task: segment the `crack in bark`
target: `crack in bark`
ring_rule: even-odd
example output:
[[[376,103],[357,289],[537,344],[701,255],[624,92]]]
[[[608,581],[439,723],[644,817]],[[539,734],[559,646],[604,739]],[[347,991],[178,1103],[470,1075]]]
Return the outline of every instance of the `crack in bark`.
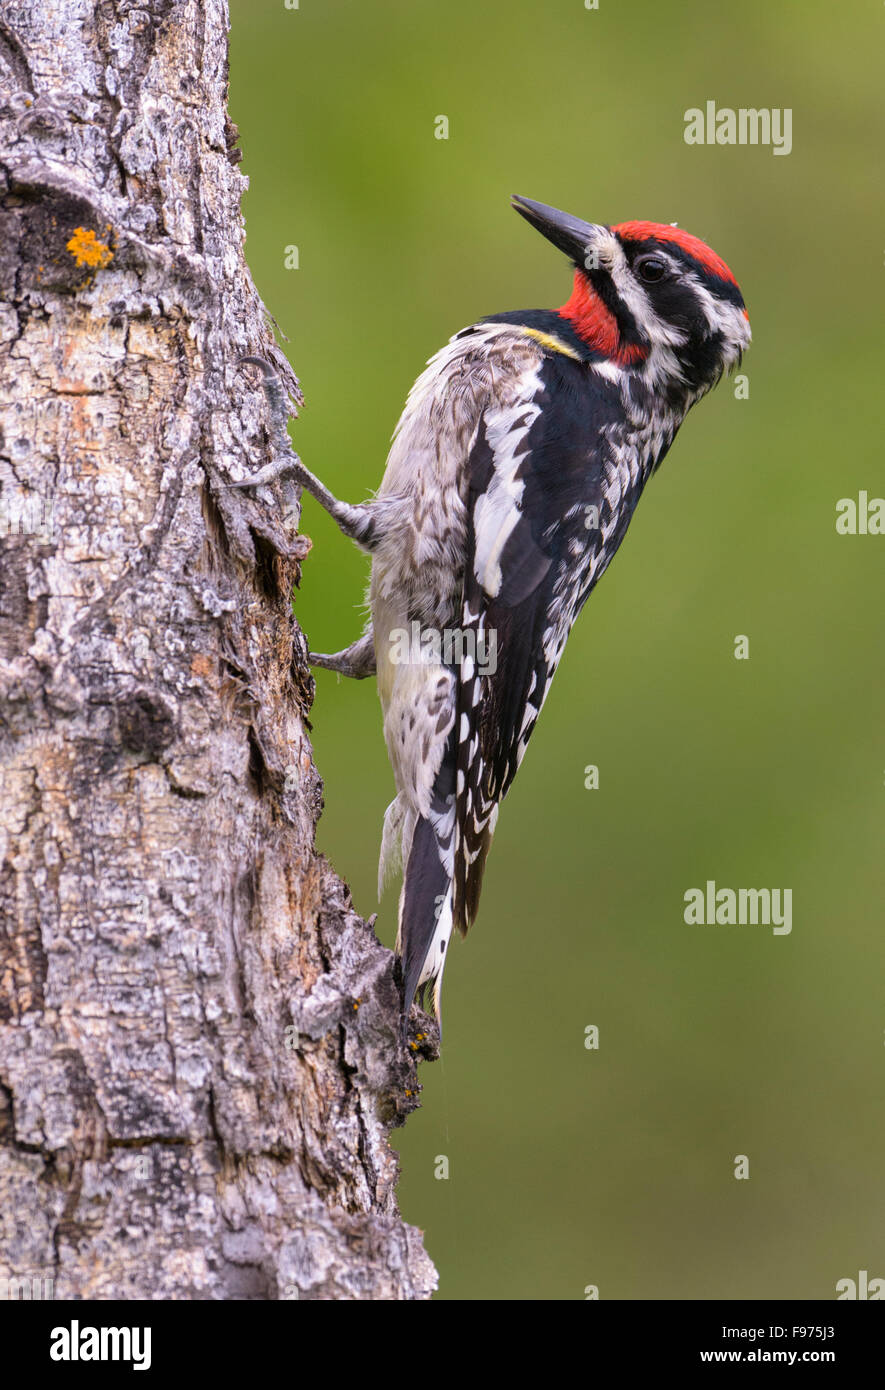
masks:
[[[21,91],[29,93],[34,93],[33,79],[25,50],[10,26],[0,19],[0,58],[9,68]]]

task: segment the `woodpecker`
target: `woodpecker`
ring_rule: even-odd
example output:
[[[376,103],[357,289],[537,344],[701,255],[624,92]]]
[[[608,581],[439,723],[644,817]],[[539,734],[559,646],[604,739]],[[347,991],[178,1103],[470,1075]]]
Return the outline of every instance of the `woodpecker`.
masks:
[[[432,984],[437,1017],[446,952],[454,927],[464,935],[476,916],[483,873],[500,808],[524,755],[575,619],[620,545],[646,482],[661,463],[689,409],[740,361],[751,335],[744,299],[727,264],[702,241],[674,225],[640,221],[595,225],[528,198],[513,197],[513,208],[570,259],[575,269],[572,294],[559,309],[493,313],[455,334],[416,381],[396,429],[382,482],[373,499],[355,506],[338,501],[294,456],[246,482],[255,485],[288,470],[372,558],[367,630],[350,648],[332,655],[311,654],[312,664],[356,678],[377,674],[384,733],[398,793],[384,816],[378,895],[388,872],[403,868],[397,947],[404,969],[404,1024],[414,995]]]

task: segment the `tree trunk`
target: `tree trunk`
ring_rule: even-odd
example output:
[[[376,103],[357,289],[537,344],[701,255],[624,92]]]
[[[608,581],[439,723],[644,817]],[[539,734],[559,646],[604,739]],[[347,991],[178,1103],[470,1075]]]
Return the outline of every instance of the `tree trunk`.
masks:
[[[416,1103],[415,1059],[400,1045],[393,958],[352,910],[347,890],[313,849],[322,792],[307,733],[313,685],[290,600],[308,544],[279,485],[252,494],[228,486],[269,461],[268,409],[254,368],[237,365],[249,353],[272,362],[294,401],[298,383],[276,346],[244,260],[236,131],[226,114],[228,8],[221,0],[143,0],[139,5],[21,0],[0,19],[0,333],[3,354],[0,496],[0,1278],[65,1298],[425,1298],[436,1282],[419,1233],[399,1219],[389,1131]]]

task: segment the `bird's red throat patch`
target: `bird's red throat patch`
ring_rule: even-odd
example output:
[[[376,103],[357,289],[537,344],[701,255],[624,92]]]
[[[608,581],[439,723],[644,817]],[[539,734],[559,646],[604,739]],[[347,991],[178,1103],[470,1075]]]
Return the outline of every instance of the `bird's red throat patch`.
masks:
[[[571,323],[578,335],[587,346],[621,366],[627,366],[642,360],[648,355],[648,349],[638,344],[623,344],[615,315],[606,305],[582,271],[576,270],[573,291],[568,301],[559,308],[558,314]]]

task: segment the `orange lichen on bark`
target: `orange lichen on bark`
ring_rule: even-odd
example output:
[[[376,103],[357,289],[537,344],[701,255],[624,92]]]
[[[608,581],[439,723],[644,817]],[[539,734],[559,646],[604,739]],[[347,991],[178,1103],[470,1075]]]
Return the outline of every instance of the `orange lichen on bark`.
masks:
[[[78,267],[105,268],[113,258],[113,252],[107,244],[98,239],[94,230],[77,227],[73,235],[66,244],[66,248],[74,257]]]

